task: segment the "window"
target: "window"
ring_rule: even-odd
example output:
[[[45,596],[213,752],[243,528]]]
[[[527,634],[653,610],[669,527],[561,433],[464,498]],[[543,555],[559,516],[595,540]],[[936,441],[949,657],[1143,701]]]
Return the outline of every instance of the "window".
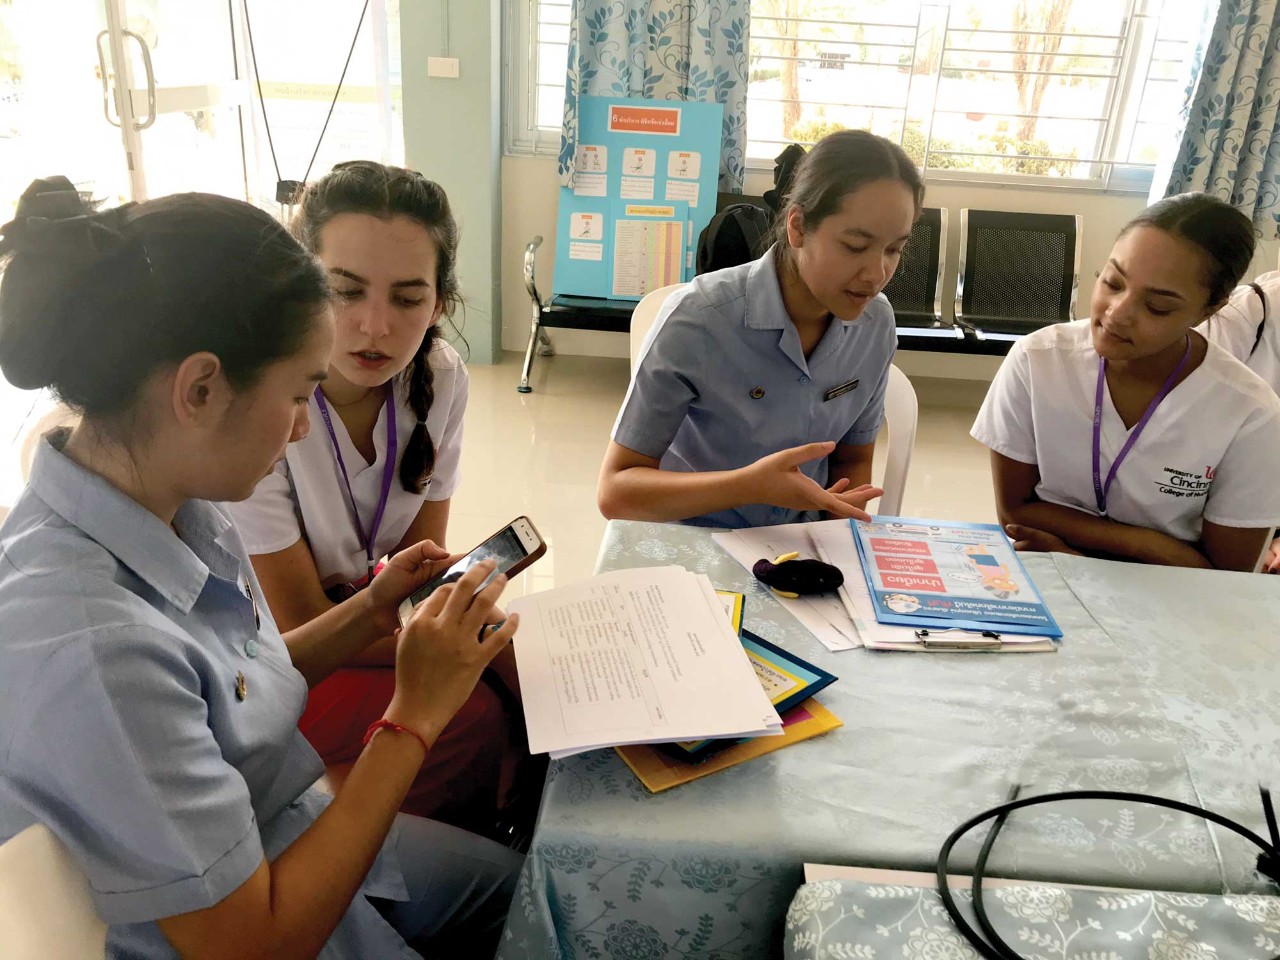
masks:
[[[193,189],[246,198],[278,214],[275,173],[249,59],[244,0],[0,0],[0,224],[11,219],[19,194],[34,177],[62,172],[87,194],[109,205]],[[283,178],[302,179],[316,146],[364,4],[361,0],[314,0],[300,17],[297,6],[274,0],[248,0],[272,140]],[[400,85],[399,0],[370,0],[343,88],[310,175],[314,180],[339,160],[362,156],[403,163]],[[0,507],[11,504],[23,486],[17,455],[21,439],[52,402],[45,393],[17,390],[0,378]],[[118,80],[127,92],[118,106],[112,89]]]
[[[563,113],[571,8],[571,0],[509,0],[505,22],[508,26],[506,63],[520,65],[508,71],[506,87],[507,109],[507,153],[558,153]]]
[[[1160,146],[1168,141],[1185,86],[1183,71],[1198,20],[1186,3],[1130,0],[953,0],[949,3],[882,0],[752,0],[747,160],[767,161],[789,141],[811,143],[837,128],[866,128],[899,142],[932,178],[1020,180],[1050,184],[1145,190]]]
[[[932,178],[1000,180],[1145,191],[1160,147],[1167,143],[1184,94],[1185,66],[1206,0],[847,0],[749,0],[752,17],[748,93],[748,163],[767,168],[784,143],[812,143],[835,128],[866,128],[898,141]],[[508,84],[508,152],[556,153],[559,143],[571,0],[508,0]]]

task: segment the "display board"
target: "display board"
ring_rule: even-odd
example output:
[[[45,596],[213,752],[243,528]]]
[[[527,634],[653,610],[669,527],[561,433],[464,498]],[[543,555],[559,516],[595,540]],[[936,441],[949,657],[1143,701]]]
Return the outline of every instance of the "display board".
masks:
[[[637,300],[652,289],[692,279],[696,239],[715,213],[724,106],[715,104],[591,97],[579,101],[579,142],[575,159],[575,187],[561,187],[553,293]]]

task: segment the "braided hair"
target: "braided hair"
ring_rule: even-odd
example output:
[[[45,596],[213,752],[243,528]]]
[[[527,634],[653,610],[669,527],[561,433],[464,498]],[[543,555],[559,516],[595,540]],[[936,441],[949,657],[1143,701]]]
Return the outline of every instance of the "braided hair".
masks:
[[[459,232],[444,189],[416,171],[369,161],[352,161],[336,165],[330,173],[305,189],[292,228],[296,237],[315,255],[320,251],[322,230],[329,221],[343,213],[362,213],[385,219],[399,215],[412,219],[426,230],[437,250],[436,294],[444,316],[451,317],[461,303],[456,267]],[[434,372],[428,360],[440,333],[438,322],[429,326],[420,346],[405,373],[408,385],[408,401],[417,421],[403,455],[399,471],[400,483],[407,492],[421,493],[433,474],[436,454],[434,442],[425,425],[434,399]]]

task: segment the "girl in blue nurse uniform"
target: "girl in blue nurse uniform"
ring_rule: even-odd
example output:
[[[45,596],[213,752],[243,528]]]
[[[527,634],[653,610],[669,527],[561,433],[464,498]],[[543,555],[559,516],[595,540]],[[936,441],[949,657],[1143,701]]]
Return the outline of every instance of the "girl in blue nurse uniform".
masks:
[[[779,217],[776,242],[758,261],[700,276],[666,301],[646,341],[606,453],[598,488],[599,507],[606,517],[737,527],[796,522],[824,510],[833,516],[866,518],[865,503],[883,492],[870,486],[873,446],[882,421],[889,368],[897,346],[893,310],[880,292],[893,275],[925,193],[916,166],[896,144],[864,131],[838,131],[821,140],[802,161]]]
[[[16,387],[51,389],[82,415],[75,429],[42,439],[28,486],[0,532],[0,843],[38,822],[60,837],[87,878],[114,958],[364,958],[483,955],[496,945],[521,858],[502,847],[454,828],[396,813],[431,745],[517,627],[494,608],[503,579],[471,597],[489,567],[479,568],[420,607],[399,637],[395,694],[333,801],[309,789],[323,767],[297,729],[308,686],[395,627],[400,600],[443,567],[443,551],[426,541],[398,554],[366,590],[294,632],[286,650],[235,528],[211,501],[243,500],[309,426],[307,401],[326,371],[334,336],[324,273],[276,221],[247,203],[190,193],[91,214],[65,177],[29,187],[0,244],[6,267],[0,290],[0,369]]]

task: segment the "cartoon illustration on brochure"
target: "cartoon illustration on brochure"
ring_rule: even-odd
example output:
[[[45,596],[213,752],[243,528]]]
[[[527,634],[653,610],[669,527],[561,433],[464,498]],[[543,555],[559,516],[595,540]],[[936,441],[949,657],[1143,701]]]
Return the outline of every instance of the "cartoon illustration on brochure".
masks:
[[[988,544],[972,544],[957,546],[957,551],[964,559],[971,570],[979,576],[982,587],[987,591],[999,599],[1005,600],[1014,598],[1020,593],[1020,588],[1008,569],[994,554]]]

